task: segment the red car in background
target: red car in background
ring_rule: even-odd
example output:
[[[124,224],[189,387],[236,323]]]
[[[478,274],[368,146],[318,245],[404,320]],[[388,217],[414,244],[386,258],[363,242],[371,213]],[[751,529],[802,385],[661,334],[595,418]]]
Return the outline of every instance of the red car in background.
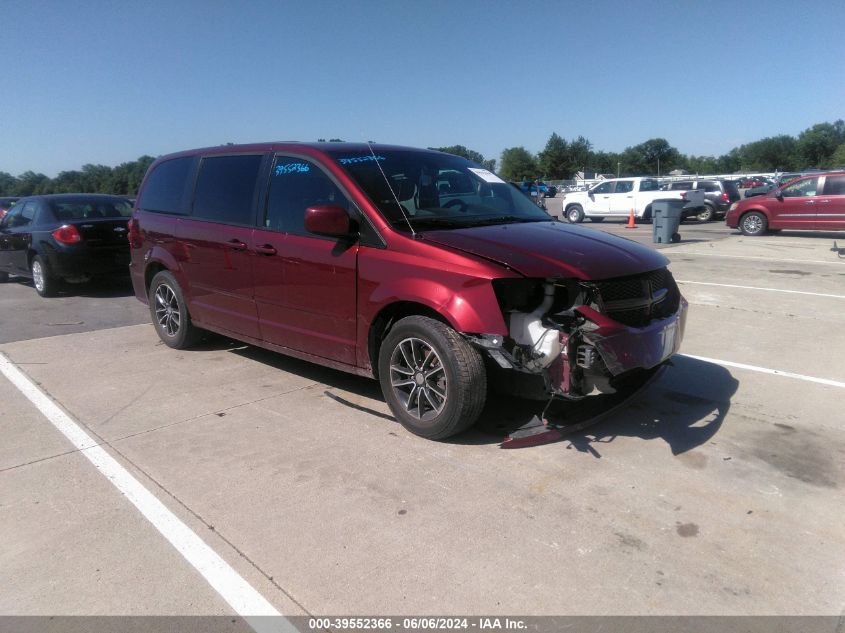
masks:
[[[822,174],[814,174],[795,179],[765,195],[748,198],[732,205],[726,217],[726,224],[731,228],[739,228],[744,235],[757,236],[767,232],[785,229],[814,230],[845,230],[845,172],[831,172]]]

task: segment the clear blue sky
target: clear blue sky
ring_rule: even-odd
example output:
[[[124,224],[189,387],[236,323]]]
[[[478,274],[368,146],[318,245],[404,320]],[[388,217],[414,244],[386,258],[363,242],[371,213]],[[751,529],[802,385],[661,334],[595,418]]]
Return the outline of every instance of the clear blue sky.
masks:
[[[0,0],[0,77],[0,170],[17,175],[29,169],[51,175],[90,163],[114,165],[139,157],[228,142],[338,138],[424,146],[462,144],[497,160],[503,148],[519,145],[538,152],[553,131],[568,139],[584,134],[597,150],[618,151],[653,137],[663,137],[684,153],[719,155],[738,145],[776,134],[797,134],[815,123],[845,118],[845,3],[840,1],[648,2],[626,1],[560,2],[433,1],[249,1],[87,2]]]

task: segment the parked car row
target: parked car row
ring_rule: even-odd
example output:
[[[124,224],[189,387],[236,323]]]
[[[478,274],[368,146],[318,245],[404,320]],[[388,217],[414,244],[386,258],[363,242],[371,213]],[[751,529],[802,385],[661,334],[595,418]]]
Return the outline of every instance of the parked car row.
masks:
[[[687,307],[661,253],[635,242],[554,220],[517,188],[468,160],[436,151],[353,143],[303,144],[281,143],[215,147],[162,156],[148,169],[134,207],[126,197],[72,194],[20,198],[0,223],[0,282],[12,275],[30,276],[39,295],[53,295],[61,281],[74,282],[128,271],[137,298],[148,305],[157,336],[171,348],[188,348],[206,331],[377,380],[394,415],[410,432],[433,439],[446,438],[474,424],[484,405],[489,375],[529,376],[545,398],[577,399],[618,390],[650,375],[680,348]],[[845,172],[799,179],[765,196],[732,203],[726,221],[751,236],[777,228],[845,228]],[[572,200],[566,215],[576,221],[634,212],[644,218],[656,198],[683,197],[690,191],[660,191],[656,179],[611,179]],[[812,208],[814,220],[800,225],[794,218]],[[619,196],[619,212],[613,209],[610,196]],[[704,181],[695,181],[691,190],[705,190]],[[721,198],[728,188],[709,192]]]

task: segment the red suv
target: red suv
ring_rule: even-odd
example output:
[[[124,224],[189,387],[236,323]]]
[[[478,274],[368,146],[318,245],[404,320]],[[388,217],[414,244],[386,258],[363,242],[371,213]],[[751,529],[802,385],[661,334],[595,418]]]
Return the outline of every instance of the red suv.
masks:
[[[488,371],[515,371],[542,377],[549,396],[578,399],[593,393],[612,392],[621,381],[661,365],[680,347],[687,308],[661,254],[631,241],[554,220],[498,176],[465,159],[438,152],[381,145],[280,143],[209,148],[164,156],[151,165],[140,190],[129,229],[132,279],[137,297],[150,305],[151,319],[162,341],[174,349],[189,346],[203,329],[217,332],[252,344],[378,380],[395,417],[412,432],[428,438],[444,438],[471,426],[485,405]]]
[[[742,233],[749,236],[763,235],[770,230],[793,229],[818,230],[845,230],[845,172],[832,172],[821,174],[813,174],[789,181],[786,185],[775,189],[767,194],[744,199],[732,205],[726,217],[726,224],[731,228],[739,228]]]

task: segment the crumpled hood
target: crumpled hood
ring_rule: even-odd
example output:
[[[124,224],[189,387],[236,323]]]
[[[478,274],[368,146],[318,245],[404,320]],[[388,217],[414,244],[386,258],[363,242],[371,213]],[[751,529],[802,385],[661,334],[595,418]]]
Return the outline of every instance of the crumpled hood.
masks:
[[[572,277],[587,280],[599,280],[642,273],[666,266],[669,261],[657,251],[632,241],[596,230],[552,221],[546,222],[508,224],[447,230],[427,231],[419,235],[424,240],[463,251],[504,265],[527,277],[537,278],[558,277]]]

